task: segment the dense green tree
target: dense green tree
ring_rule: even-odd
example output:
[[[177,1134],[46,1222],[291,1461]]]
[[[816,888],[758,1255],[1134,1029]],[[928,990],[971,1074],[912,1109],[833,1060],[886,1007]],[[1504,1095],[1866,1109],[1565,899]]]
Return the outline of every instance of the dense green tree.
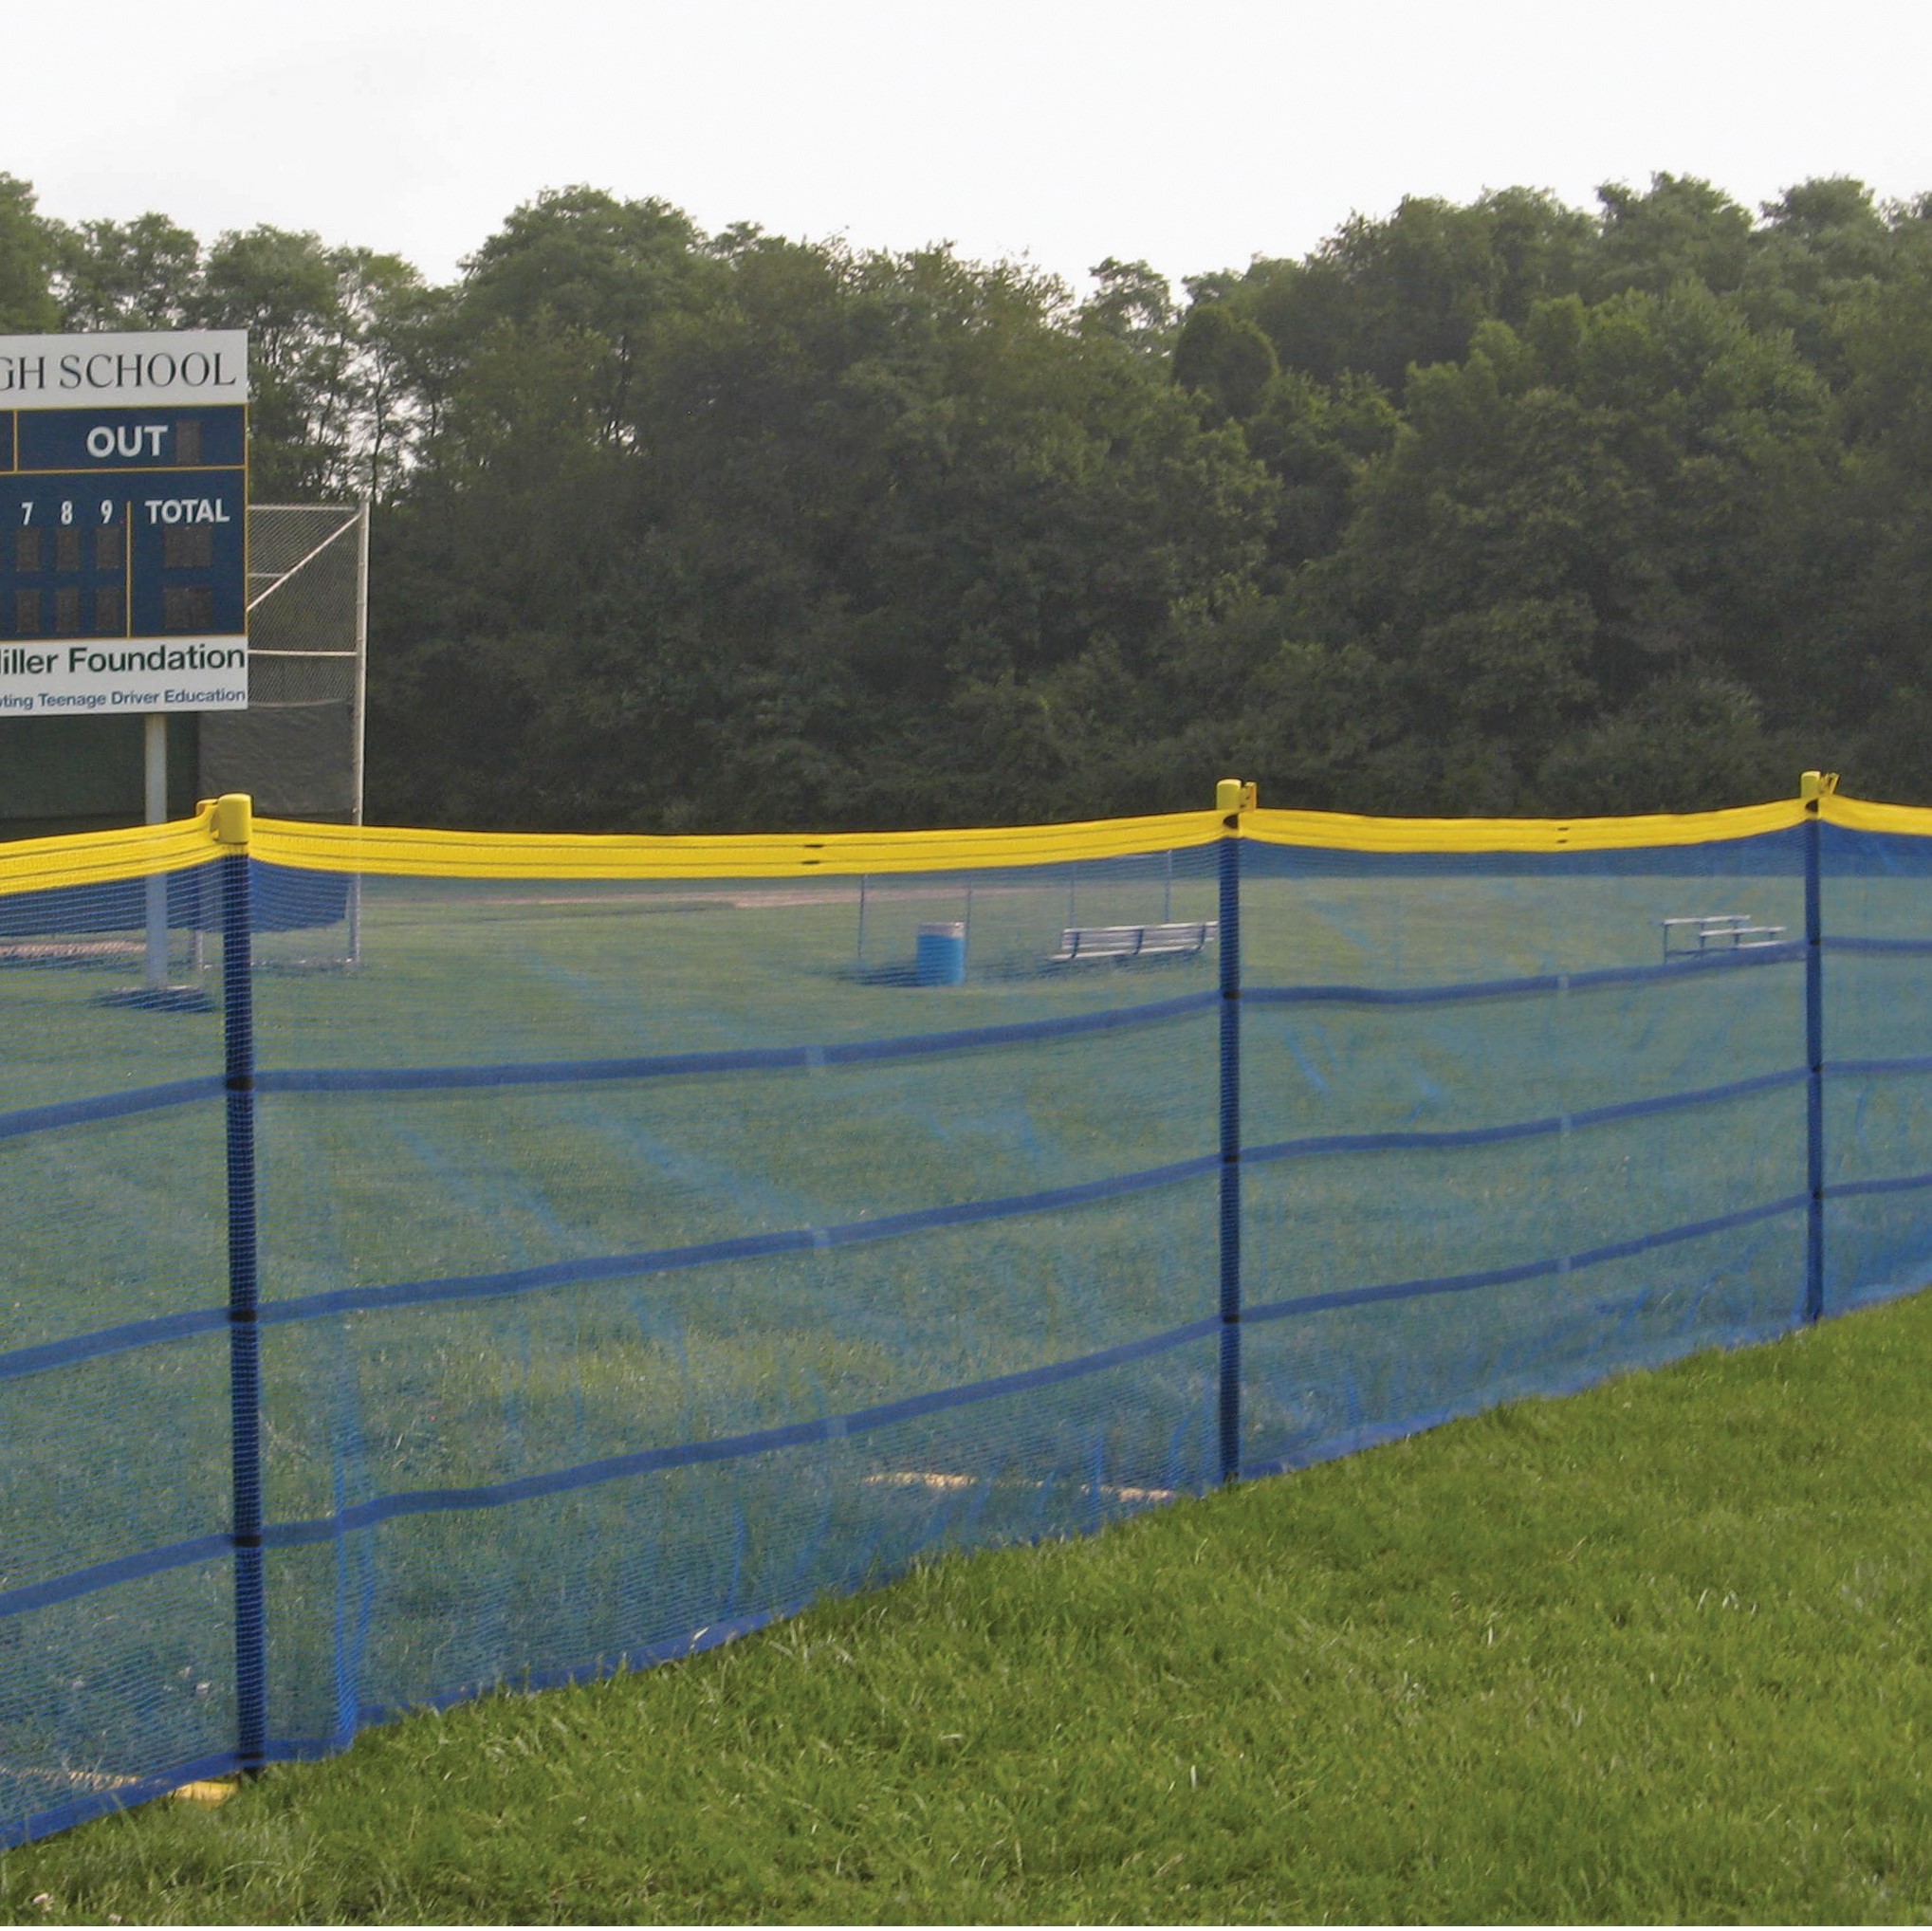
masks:
[[[1659,296],[1682,282],[1697,282],[1718,293],[1735,292],[1744,282],[1753,252],[1752,218],[1748,211],[1701,178],[1656,174],[1647,193],[1639,193],[1624,184],[1609,183],[1598,189],[1602,231],[1590,258],[1583,291],[1596,299],[1631,289]]]
[[[0,178],[0,327],[247,326],[255,343],[257,495],[376,499],[371,811],[441,822],[661,829],[919,824],[1188,806],[1220,769],[1255,771],[1277,801],[1386,811],[1615,811],[1726,802],[1780,786],[1795,763],[1833,764],[1866,791],[1932,795],[1932,200],[1880,207],[1856,180],[1800,181],[1753,215],[1705,182],[1660,174],[1642,192],[1611,184],[1589,212],[1523,188],[1352,219],[1308,257],[1188,276],[1186,316],[1148,263],[1103,260],[1086,300],[1024,267],[784,241],[745,222],[708,236],[670,205],[568,187],[518,207],[443,288],[393,257],[265,227],[201,244],[164,217],[46,224],[26,184]]]
[[[50,290],[48,270],[52,248],[51,236],[37,216],[34,193],[28,184],[0,172],[0,329],[21,333],[44,332],[58,327],[59,309]]]
[[[1829,587],[1808,579],[1802,537],[1837,483],[1830,396],[1783,335],[1759,336],[1733,306],[1692,283],[1661,297],[1628,293],[1588,309],[1573,298],[1541,306],[1521,332],[1485,323],[1465,361],[1414,372],[1396,445],[1367,481],[1347,541],[1344,612],[1388,653],[1417,733],[1491,745],[1502,792],[1528,800],[1544,749],[1606,710],[1622,713],[1656,683],[1703,662],[1753,678],[1777,709],[1801,711],[1816,693],[1800,676]]]
[[[1838,388],[1849,375],[1834,336],[1833,318],[1893,276],[1901,242],[1863,184],[1847,177],[1807,180],[1765,206],[1740,292],[1741,304],[1757,328],[1789,328],[1805,360]]]
[[[1460,208],[1412,199],[1384,222],[1354,221],[1309,261],[1192,279],[1187,322],[1174,332],[1165,285],[1142,265],[1103,264],[1087,303],[1014,270],[975,268],[942,251],[887,259],[778,242],[747,227],[707,242],[660,207],[572,193],[522,211],[474,260],[456,306],[469,346],[402,508],[464,625],[521,624],[558,674],[500,689],[523,733],[525,816],[570,820],[598,798],[623,822],[900,822],[1187,802],[1187,759],[1279,747],[1304,801],[1429,810],[1589,809],[1616,795],[1618,773],[1658,805],[1748,786],[1803,736],[1851,745],[1916,673],[1911,521],[1887,543],[1874,506],[1910,500],[1916,364],[1904,284],[1918,216],[1876,211],[1856,183],[1803,183],[1754,222],[1707,184],[1658,175],[1645,193],[1609,188],[1597,220],[1521,190]],[[496,368],[485,316],[567,314],[549,349],[578,371],[535,414],[573,425],[521,479],[477,439],[472,416]],[[569,467],[601,440],[624,454],[609,474]],[[508,267],[527,247],[543,273],[517,282]],[[564,641],[553,622],[560,605],[582,619]]]
[[[184,325],[193,309],[200,284],[201,251],[198,238],[165,216],[151,211],[126,223],[99,219],[51,227],[56,288],[64,329],[116,331],[177,328]]]
[[[1189,314],[1176,342],[1173,360],[1174,381],[1201,398],[1211,421],[1246,420],[1258,412],[1269,383],[1279,371],[1275,352],[1267,337],[1253,322],[1233,312],[1225,303],[1213,302],[1197,304]]]
[[[1170,347],[1177,320],[1170,283],[1143,260],[1125,264],[1110,256],[1091,270],[1097,286],[1081,310],[1082,325],[1104,331],[1142,352],[1154,355]]]
[[[1744,686],[1720,676],[1691,671],[1660,679],[1621,710],[1601,717],[1560,741],[1541,762],[1534,791],[1545,810],[1563,816],[1696,811],[1756,802],[1784,791],[1812,748],[1800,738],[1787,740],[1766,730],[1757,702]]]
[[[224,233],[209,249],[189,319],[194,325],[248,330],[251,340],[251,490],[260,501],[313,501],[341,492],[348,485],[354,438],[352,327],[342,286],[348,250],[330,250],[314,235],[262,226],[247,231]]]
[[[1847,380],[1844,395],[1848,501],[1844,519],[1863,564],[1839,616],[1836,656],[1855,683],[1855,693],[1839,713],[1868,760],[1877,787],[1902,798],[1932,793],[1925,731],[1932,723],[1932,252],[1920,240],[1924,215],[1916,211],[1901,217],[1906,231],[1903,266],[1890,279],[1869,283],[1839,305],[1831,321]]]
[[[341,491],[386,504],[398,493],[440,420],[439,413],[453,386],[450,359],[450,293],[427,286],[416,270],[398,257],[358,249],[341,253],[338,285],[342,303],[340,327],[348,362],[342,400],[349,426],[346,451],[335,481]]]
[[[1426,198],[1408,198],[1385,221],[1354,216],[1336,235],[1302,262],[1257,261],[1228,299],[1268,335],[1283,366],[1329,382],[1346,372],[1371,377],[1389,393],[1399,392],[1410,365],[1461,359],[1478,324],[1492,319],[1519,323],[1537,301],[1576,289],[1592,235],[1589,219],[1539,193],[1518,189],[1486,195],[1466,209]]]
[[[984,815],[1028,769],[1036,791],[1066,777],[1053,732],[1023,755],[1016,748],[1042,714],[1039,687],[1095,653],[1144,668],[1179,599],[1206,598],[1253,571],[1266,538],[1271,486],[1235,433],[1206,431],[1138,344],[1086,325],[1062,286],[1011,268],[975,268],[942,249],[892,258],[782,243],[747,231],[692,251],[689,279],[658,258],[655,280],[682,291],[635,318],[639,362],[618,424],[604,421],[607,334],[543,306],[530,324],[492,323],[476,340],[405,505],[415,554],[473,561],[444,621],[525,634],[558,662],[548,612],[571,607],[581,620],[553,702],[505,690],[534,740],[573,749],[515,808],[567,818],[586,785],[626,822],[672,822],[694,805],[753,822]],[[598,242],[606,282],[625,279]],[[662,257],[661,230],[641,244]]]
[[[1277,568],[1293,568],[1334,551],[1354,511],[1357,487],[1373,463],[1391,450],[1402,418],[1392,400],[1371,377],[1345,375],[1327,386],[1291,368],[1272,379],[1245,428],[1247,445],[1281,485],[1278,526],[1271,551]]]
[[[466,322],[473,334],[500,322],[529,323],[547,313],[583,340],[601,345],[597,383],[590,397],[600,433],[611,438],[624,433],[632,410],[631,387],[640,355],[666,310],[687,306],[691,283],[704,268],[697,231],[685,215],[660,200],[624,201],[587,187],[547,192],[521,208],[468,259],[462,295]]]

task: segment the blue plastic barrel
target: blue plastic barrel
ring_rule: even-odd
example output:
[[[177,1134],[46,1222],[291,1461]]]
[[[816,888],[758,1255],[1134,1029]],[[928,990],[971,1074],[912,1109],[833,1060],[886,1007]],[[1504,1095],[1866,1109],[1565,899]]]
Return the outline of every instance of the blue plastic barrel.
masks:
[[[966,928],[964,922],[923,923],[918,929],[915,979],[918,985],[927,986],[963,984],[966,980]]]

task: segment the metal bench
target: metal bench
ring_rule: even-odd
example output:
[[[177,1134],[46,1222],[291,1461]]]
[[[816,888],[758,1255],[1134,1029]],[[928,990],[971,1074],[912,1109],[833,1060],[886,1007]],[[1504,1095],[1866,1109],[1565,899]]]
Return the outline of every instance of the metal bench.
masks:
[[[1218,939],[1218,921],[1176,922],[1136,926],[1068,928],[1061,931],[1059,951],[1050,956],[1050,963],[1061,965],[1093,961],[1122,961],[1158,957],[1191,957]]]
[[[1697,957],[1713,951],[1743,949],[1776,946],[1784,942],[1785,927],[1753,924],[1749,914],[1708,914],[1673,917],[1658,921],[1663,932],[1663,961]]]

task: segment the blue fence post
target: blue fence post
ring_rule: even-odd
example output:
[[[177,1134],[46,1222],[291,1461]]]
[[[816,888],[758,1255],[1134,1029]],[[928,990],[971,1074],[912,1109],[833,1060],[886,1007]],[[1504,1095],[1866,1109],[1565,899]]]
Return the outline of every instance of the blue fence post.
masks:
[[[1219,842],[1220,1051],[1220,1294],[1221,1333],[1219,1399],[1220,1480],[1227,1484],[1240,1476],[1242,1424],[1242,1302],[1241,931],[1241,812],[1254,802],[1254,789],[1236,780],[1224,780],[1217,786],[1217,809],[1222,814],[1225,834]]]
[[[215,803],[214,837],[222,848],[223,955],[232,1506],[231,1542],[234,1553],[237,1756],[244,1775],[259,1771],[266,1760],[267,1691],[263,1487],[255,1125],[255,1087],[250,868],[251,801],[246,795],[230,795]]]
[[[1809,1324],[1820,1320],[1824,1310],[1825,1205],[1825,1152],[1821,870],[1821,800],[1836,788],[1836,775],[1807,771],[1801,778],[1800,797],[1805,808],[1804,831],[1806,970],[1805,985],[1807,1089],[1807,1173],[1808,1205],[1805,1318]]]

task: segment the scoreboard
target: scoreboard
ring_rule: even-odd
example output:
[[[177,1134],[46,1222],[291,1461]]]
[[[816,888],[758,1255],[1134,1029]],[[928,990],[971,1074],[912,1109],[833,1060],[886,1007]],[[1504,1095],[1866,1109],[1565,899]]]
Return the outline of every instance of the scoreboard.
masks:
[[[247,335],[241,331],[0,338],[0,716],[245,708],[248,693],[247,622]]]

